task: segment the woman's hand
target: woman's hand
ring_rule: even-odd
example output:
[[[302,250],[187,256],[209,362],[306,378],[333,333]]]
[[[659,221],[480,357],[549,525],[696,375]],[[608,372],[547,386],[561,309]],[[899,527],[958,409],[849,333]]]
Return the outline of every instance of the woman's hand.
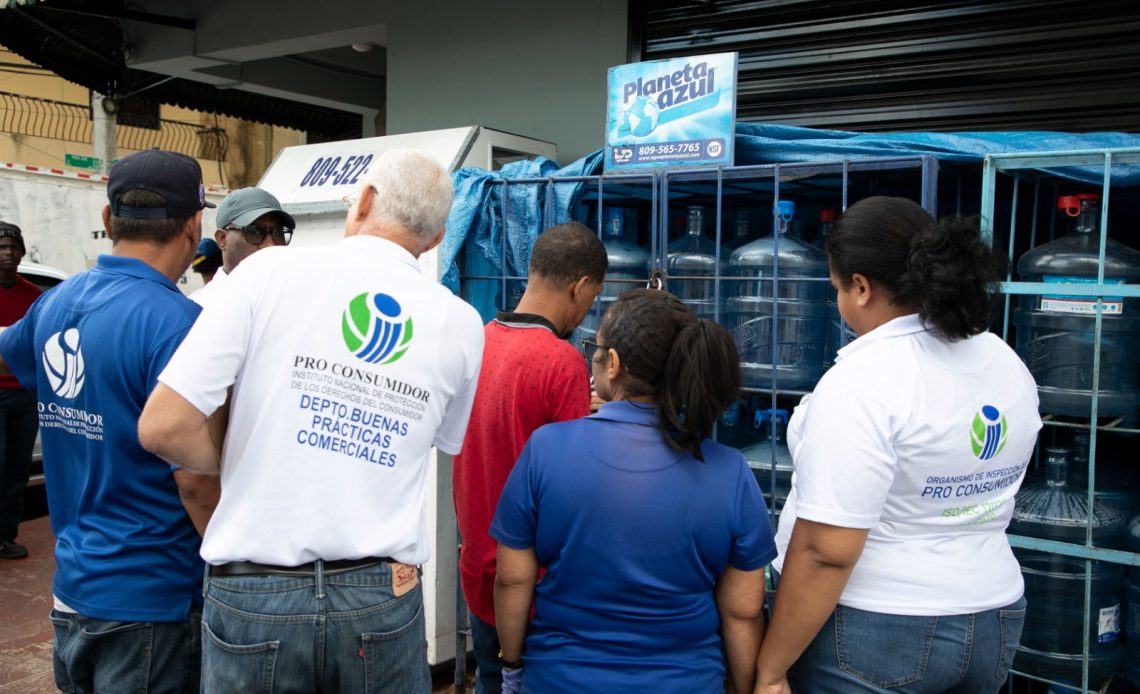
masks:
[[[794,525],[780,576],[770,625],[764,637],[757,662],[757,685],[753,694],[786,694],[791,692],[787,679],[787,670],[800,658],[832,614],[865,544],[868,530],[837,527],[797,517]]]
[[[765,685],[763,678],[759,680],[753,694],[792,694],[792,690],[786,678],[784,677]]]
[[[523,668],[512,669],[502,668],[502,685],[501,690],[502,694],[520,694],[522,690],[522,680]]]

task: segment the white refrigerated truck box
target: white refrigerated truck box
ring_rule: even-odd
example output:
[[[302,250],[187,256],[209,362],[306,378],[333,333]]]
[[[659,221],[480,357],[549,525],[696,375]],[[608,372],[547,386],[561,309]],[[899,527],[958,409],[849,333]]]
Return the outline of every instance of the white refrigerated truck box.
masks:
[[[103,208],[107,205],[106,176],[16,163],[0,162],[0,219],[20,226],[28,249],[24,260],[58,269],[72,275],[94,266],[98,255],[111,252],[111,241],[104,231],[101,216]],[[200,276],[188,270],[180,278],[178,286],[184,293],[190,293],[202,285]],[[203,211],[203,234],[213,237],[215,210],[208,208]],[[216,205],[222,201],[228,191],[222,188],[210,187],[205,190],[206,199]]]
[[[467,166],[493,170],[501,162],[540,155],[556,160],[555,144],[477,126],[290,147],[283,149],[257,185],[276,196],[285,210],[295,218],[297,226],[290,245],[332,245],[342,237],[348,205],[345,199],[358,193],[368,167],[383,151],[398,148],[413,148],[435,158],[450,173]],[[423,567],[425,614],[429,663],[434,665],[454,659],[456,646],[457,610],[456,590],[457,534],[452,493],[452,457],[433,449],[426,508],[428,533],[432,543],[431,558]],[[422,254],[418,261],[427,275],[438,278],[442,275],[437,251]]]

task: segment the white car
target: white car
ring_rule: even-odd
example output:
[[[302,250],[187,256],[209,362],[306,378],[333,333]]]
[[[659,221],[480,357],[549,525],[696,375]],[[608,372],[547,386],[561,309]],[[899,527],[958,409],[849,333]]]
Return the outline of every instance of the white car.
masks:
[[[45,291],[61,283],[69,277],[68,273],[62,271],[51,267],[29,262],[22,262],[18,268],[19,275],[36,285],[42,290]]]
[[[19,265],[18,272],[20,276],[38,286],[41,290],[46,291],[67,279],[69,274],[54,268],[34,263],[24,262]],[[28,483],[29,487],[42,485],[44,481],[41,446],[39,437],[37,436],[33,453],[31,472]]]

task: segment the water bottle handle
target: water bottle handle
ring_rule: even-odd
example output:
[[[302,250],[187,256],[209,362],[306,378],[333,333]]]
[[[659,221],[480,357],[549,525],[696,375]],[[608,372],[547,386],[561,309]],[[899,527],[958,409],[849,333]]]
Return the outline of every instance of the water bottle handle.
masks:
[[[795,212],[795,205],[794,201],[783,200],[774,204],[776,208],[777,217],[786,224],[789,223],[793,220]]]
[[[755,413],[753,421],[753,428],[757,430],[761,429],[763,425],[771,416],[769,410],[758,410]]]

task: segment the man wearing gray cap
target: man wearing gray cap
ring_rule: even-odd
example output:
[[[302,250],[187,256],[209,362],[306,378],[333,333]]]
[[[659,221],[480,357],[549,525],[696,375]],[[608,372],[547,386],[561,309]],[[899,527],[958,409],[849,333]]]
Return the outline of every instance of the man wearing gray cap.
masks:
[[[217,211],[215,239],[222,252],[223,264],[210,283],[192,294],[190,298],[204,307],[218,295],[227,277],[245,258],[266,247],[289,245],[295,225],[294,218],[283,210],[278,200],[265,190],[255,187],[248,187],[232,191],[219,206]]]

